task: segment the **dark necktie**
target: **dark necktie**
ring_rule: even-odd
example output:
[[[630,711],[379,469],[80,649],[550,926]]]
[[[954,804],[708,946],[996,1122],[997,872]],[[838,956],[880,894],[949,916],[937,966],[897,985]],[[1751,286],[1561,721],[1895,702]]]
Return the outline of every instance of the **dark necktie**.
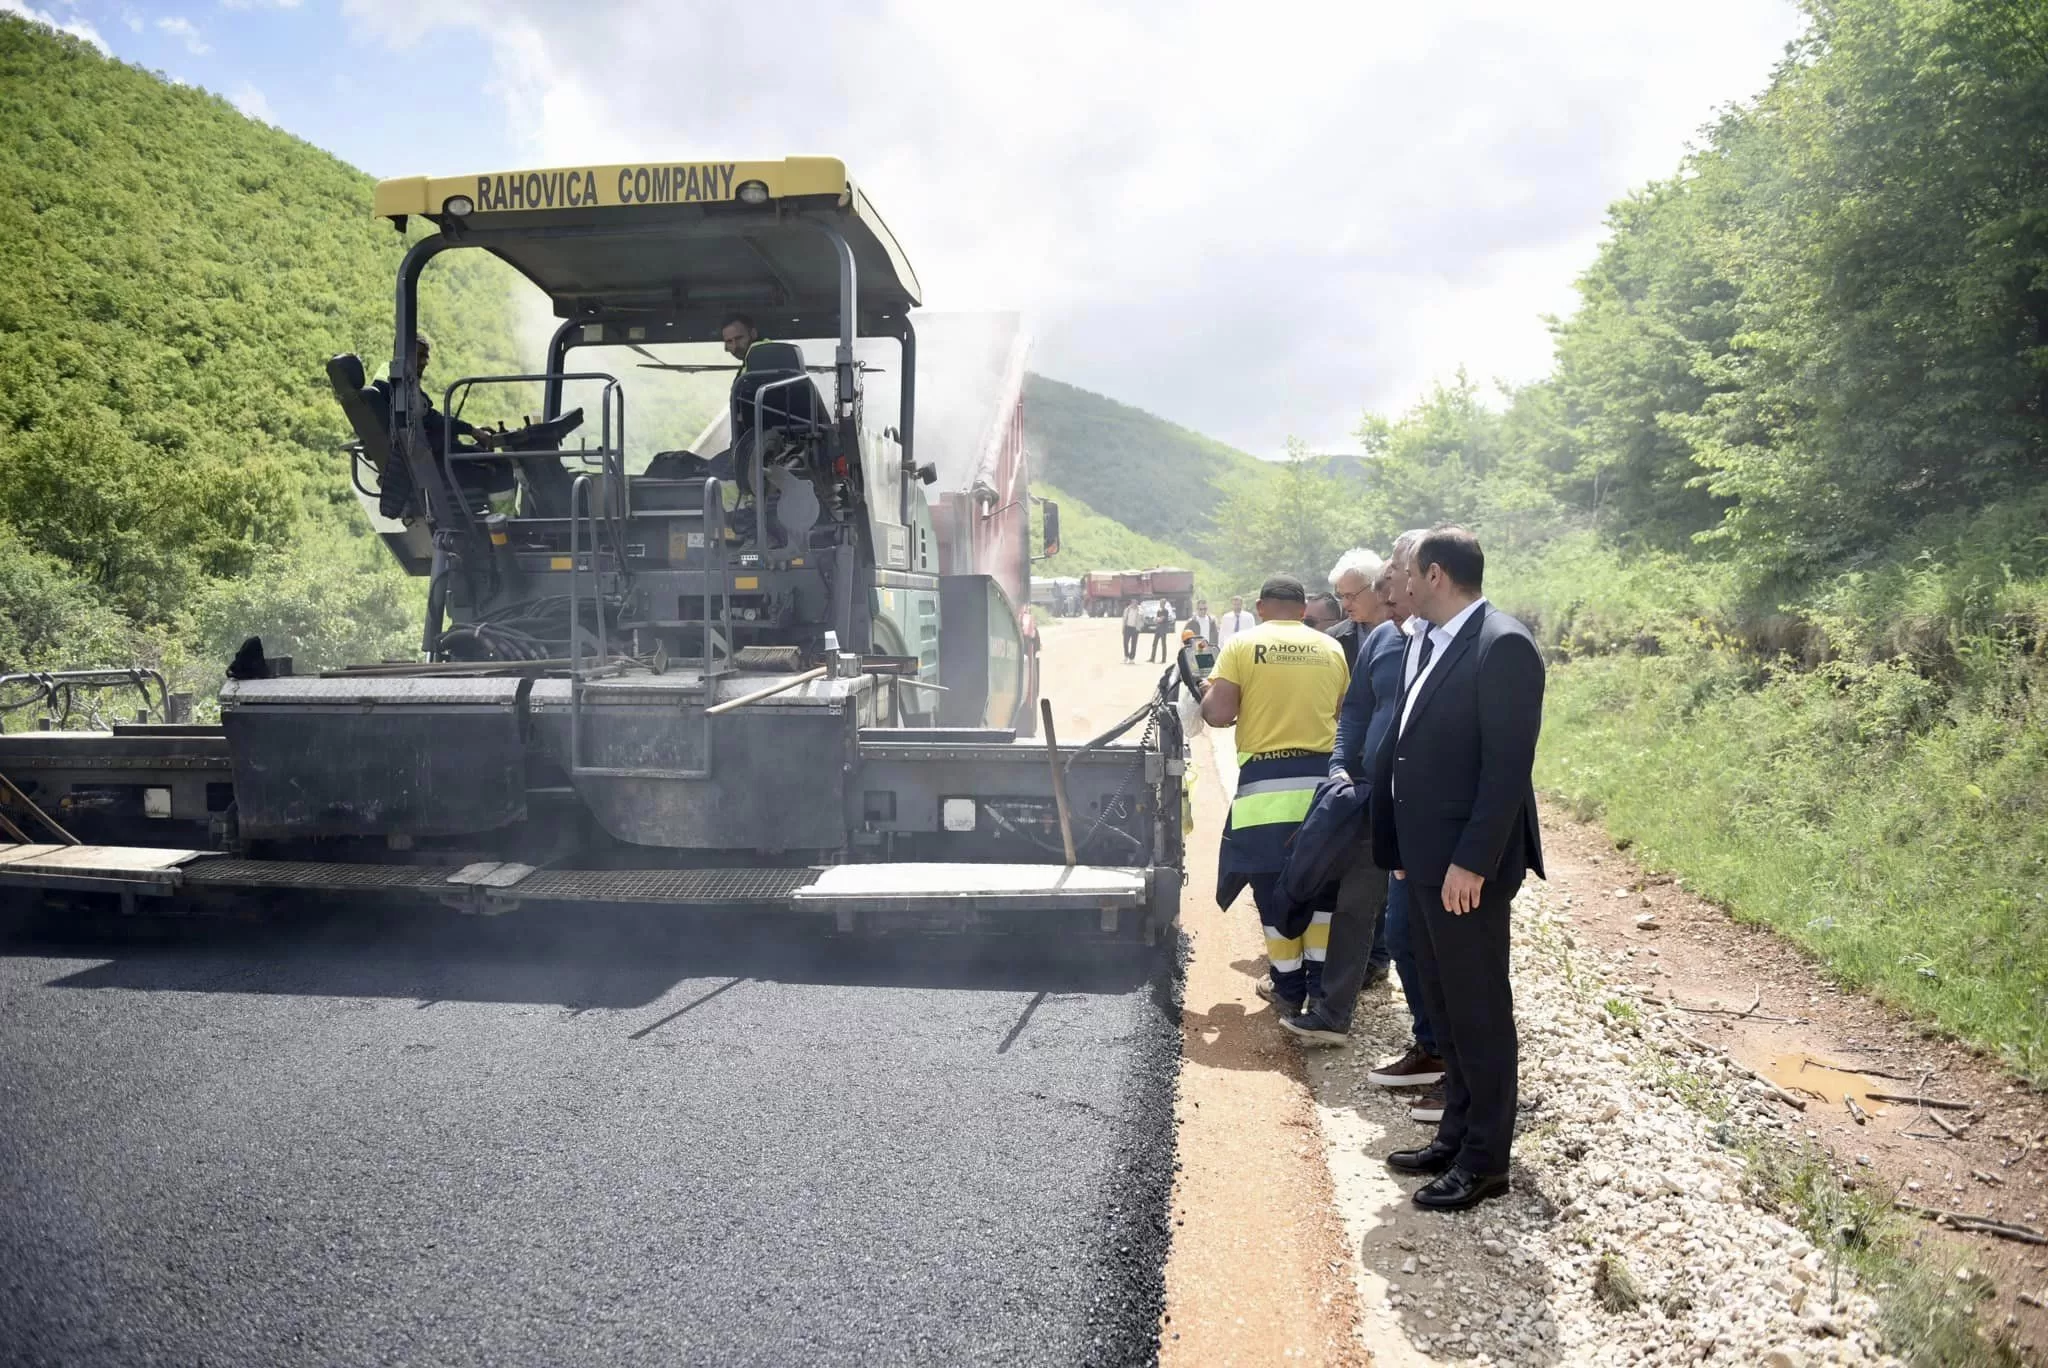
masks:
[[[1395,733],[1399,735],[1404,731],[1408,716],[1409,701],[1421,684],[1434,650],[1433,632],[1426,629],[1423,638],[1414,676],[1403,691],[1397,708]]]

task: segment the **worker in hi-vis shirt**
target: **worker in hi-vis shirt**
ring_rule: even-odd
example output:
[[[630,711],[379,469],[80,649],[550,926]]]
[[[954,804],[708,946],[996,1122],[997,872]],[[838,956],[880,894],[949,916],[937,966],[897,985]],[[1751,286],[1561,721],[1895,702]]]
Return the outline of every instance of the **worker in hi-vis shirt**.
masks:
[[[1259,994],[1285,1013],[1299,1012],[1307,998],[1318,995],[1321,965],[1327,950],[1331,912],[1319,908],[1301,937],[1285,937],[1271,912],[1276,879],[1285,862],[1288,843],[1309,812],[1316,788],[1328,773],[1338,712],[1350,677],[1340,644],[1303,623],[1307,595],[1300,579],[1278,574],[1265,581],[1256,605],[1259,625],[1231,636],[1223,646],[1202,696],[1202,718],[1211,727],[1235,726],[1240,776],[1220,843],[1217,902],[1226,909],[1245,886],[1250,885],[1266,939],[1271,978],[1259,985]]]

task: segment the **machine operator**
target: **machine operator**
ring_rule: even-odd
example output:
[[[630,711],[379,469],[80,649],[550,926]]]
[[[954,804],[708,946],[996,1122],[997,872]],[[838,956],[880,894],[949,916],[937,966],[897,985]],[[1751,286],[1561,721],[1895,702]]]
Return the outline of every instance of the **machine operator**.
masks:
[[[423,380],[431,357],[431,343],[424,333],[414,334],[414,391],[429,452],[437,459],[445,452],[461,453],[496,449],[505,433],[480,428],[460,418],[446,415],[436,408]],[[497,462],[452,463],[451,475],[467,497],[489,501],[492,507],[510,512],[510,499],[517,487],[517,475],[512,464]],[[392,410],[393,382],[387,375],[368,387],[374,405],[381,409],[387,430]]]
[[[461,419],[444,415],[435,407],[430,393],[424,385],[424,376],[430,361],[431,345],[427,336],[423,333],[414,335],[414,380],[418,399],[423,409],[422,424],[431,449],[436,455],[449,448],[446,444],[450,436],[457,440],[454,450],[492,449],[500,434],[479,428]],[[371,388],[377,392],[389,414],[393,382],[387,377],[376,381]]]
[[[744,363],[748,351],[754,342],[761,340],[760,332],[753,319],[748,314],[735,312],[727,316],[721,328],[721,341],[728,354],[738,361]]]

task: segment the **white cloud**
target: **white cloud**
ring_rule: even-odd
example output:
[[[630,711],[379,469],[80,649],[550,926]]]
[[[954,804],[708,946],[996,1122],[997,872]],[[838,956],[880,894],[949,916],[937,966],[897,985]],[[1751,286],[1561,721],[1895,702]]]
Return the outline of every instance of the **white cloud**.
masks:
[[[1550,339],[1540,314],[1570,310],[1573,278],[1590,260],[1608,204],[1642,181],[1673,173],[1688,139],[1723,104],[1758,91],[1801,21],[1789,1],[1453,0],[1427,7],[1337,1],[1260,11],[1233,0],[1155,0],[1117,7],[1081,0],[998,6],[943,0],[877,0],[865,7],[795,0],[769,25],[758,7],[708,0],[663,5],[542,0],[343,0],[355,26],[401,48],[453,29],[449,47],[484,43],[508,131],[535,164],[828,151],[844,156],[916,261],[931,308],[1022,307],[1034,313],[1038,368],[1268,454],[1292,431],[1327,449],[1344,446],[1362,408],[1399,409],[1463,362],[1480,378],[1534,379],[1548,367]]]
[[[132,33],[141,34],[145,27],[145,22],[142,16],[132,9],[123,9],[122,14],[123,21]]]
[[[230,97],[231,103],[247,117],[274,125],[278,122],[263,92],[251,83],[245,82],[238,85]]]
[[[188,53],[197,56],[204,56],[211,50],[194,24],[188,19],[181,16],[166,16],[157,19],[155,25],[158,30],[181,40]]]
[[[223,9],[242,11],[256,9],[292,10],[299,8],[302,0],[218,0]]]
[[[74,36],[88,43],[104,54],[111,55],[111,49],[92,24],[81,19],[61,19],[49,13],[32,7],[23,0],[0,0],[0,13],[12,14]]]

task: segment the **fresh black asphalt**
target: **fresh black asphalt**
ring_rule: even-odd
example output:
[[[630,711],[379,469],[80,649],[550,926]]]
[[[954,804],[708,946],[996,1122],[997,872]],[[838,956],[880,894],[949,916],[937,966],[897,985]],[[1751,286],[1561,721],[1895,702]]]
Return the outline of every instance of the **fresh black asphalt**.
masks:
[[[738,938],[717,929],[578,917],[573,922],[341,920],[284,928],[204,925],[162,940],[51,941],[46,928],[0,934],[0,1363],[57,1365],[1130,1363],[1154,1358],[1166,1242],[1177,1030],[1157,963],[962,940],[851,942],[762,923]]]

